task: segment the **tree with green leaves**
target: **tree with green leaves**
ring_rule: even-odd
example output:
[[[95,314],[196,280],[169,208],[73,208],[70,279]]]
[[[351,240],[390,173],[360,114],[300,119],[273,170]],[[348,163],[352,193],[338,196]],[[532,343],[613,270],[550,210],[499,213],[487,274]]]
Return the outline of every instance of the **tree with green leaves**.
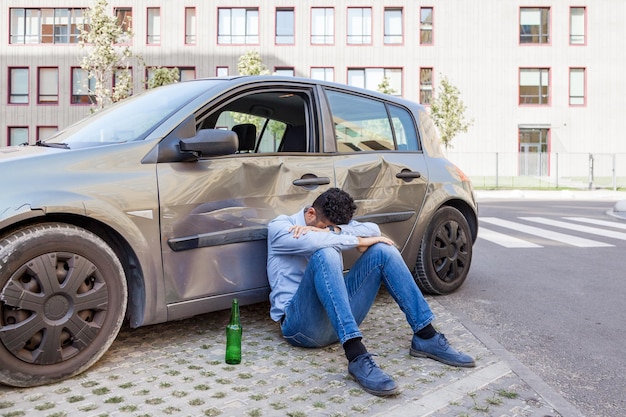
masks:
[[[180,76],[179,71],[177,67],[171,68],[159,67],[154,69],[150,78],[148,81],[148,88],[150,89],[169,84],[175,83],[180,80]]]
[[[90,82],[82,88],[89,89],[88,93],[94,96],[96,101],[92,110],[97,111],[113,103],[129,96],[132,91],[132,81],[131,64],[135,59],[142,60],[139,56],[133,54],[129,46],[121,44],[125,40],[132,38],[132,30],[124,30],[124,26],[130,28],[130,21],[118,22],[116,17],[107,13],[108,5],[107,0],[94,0],[92,6],[84,11],[85,24],[80,26],[80,47],[87,50],[87,54],[80,61],[81,68],[87,72]]]
[[[433,98],[431,102],[430,113],[434,123],[438,128],[441,141],[447,150],[452,147],[451,142],[459,133],[466,132],[472,124],[473,120],[465,121],[465,113],[466,107],[460,97],[460,92],[458,88],[450,83],[446,77],[442,77],[438,92]]]
[[[251,123],[255,125],[257,129],[257,135],[260,135],[264,130],[272,135],[274,151],[276,150],[285,131],[286,127],[284,123],[273,120],[269,120],[264,117],[240,113],[237,113],[232,116],[236,123]],[[249,51],[238,58],[238,71],[240,75],[268,75],[271,73],[264,64],[261,57],[260,53],[256,51]]]
[[[377,91],[386,94],[393,94],[397,91],[395,89],[391,87],[389,77],[385,76],[384,76],[383,80],[379,83],[377,87]]]
[[[238,71],[240,75],[266,75],[271,74],[267,68],[263,63],[259,52],[255,51],[249,51],[241,56],[238,61]]]

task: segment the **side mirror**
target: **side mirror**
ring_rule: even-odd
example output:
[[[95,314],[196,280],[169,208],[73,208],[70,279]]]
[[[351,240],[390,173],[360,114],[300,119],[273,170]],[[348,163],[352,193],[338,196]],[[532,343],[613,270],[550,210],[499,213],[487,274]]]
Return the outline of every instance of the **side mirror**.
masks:
[[[212,129],[203,129],[198,131],[194,137],[179,140],[180,150],[184,152],[192,152],[198,157],[219,156],[233,154],[237,152],[238,148],[238,138],[235,132],[230,130]]]

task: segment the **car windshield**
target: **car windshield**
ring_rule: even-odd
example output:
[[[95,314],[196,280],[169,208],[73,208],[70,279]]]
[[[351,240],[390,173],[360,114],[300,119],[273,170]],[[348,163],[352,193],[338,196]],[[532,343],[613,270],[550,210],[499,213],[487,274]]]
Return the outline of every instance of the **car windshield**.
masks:
[[[42,146],[58,147],[74,149],[140,140],[144,139],[167,118],[183,106],[220,81],[216,80],[208,81],[204,80],[202,84],[192,81],[178,83],[157,88],[127,99],[103,111],[86,118],[38,144]]]

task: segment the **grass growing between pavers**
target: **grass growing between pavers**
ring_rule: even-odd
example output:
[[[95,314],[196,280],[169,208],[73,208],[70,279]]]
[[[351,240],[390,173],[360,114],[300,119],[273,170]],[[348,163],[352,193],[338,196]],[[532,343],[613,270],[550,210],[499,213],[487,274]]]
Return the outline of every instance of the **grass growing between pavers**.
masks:
[[[124,329],[104,358],[88,371],[74,378],[53,385],[28,389],[0,389],[0,417],[70,415],[82,414],[87,417],[110,416],[154,417],[166,415],[179,416],[311,416],[337,417],[346,416],[384,416],[388,411],[410,405],[411,401],[472,374],[473,370],[450,367],[433,361],[409,356],[411,333],[403,315],[388,294],[383,291],[363,324],[364,342],[371,352],[378,354],[376,362],[395,378],[400,388],[398,396],[380,398],[367,394],[347,375],[347,363],[341,347],[337,344],[320,349],[301,349],[290,346],[282,339],[278,326],[268,318],[269,305],[265,303],[240,307],[244,330],[242,364],[228,365],[224,363],[225,326],[229,316],[228,311],[207,314],[186,320],[136,329]],[[453,415],[481,413],[504,410],[513,404],[521,409],[532,407],[529,397],[510,398],[497,391],[486,389],[466,396],[448,407]],[[437,327],[447,335],[451,343],[477,358],[479,368],[494,361],[493,355],[437,303],[433,302]]]
[[[519,383],[513,375],[508,375],[498,382],[498,386],[506,386],[506,388],[488,387],[476,391],[468,392],[465,397],[457,401],[450,402],[448,406],[431,415],[441,417],[452,417],[497,416],[542,417],[560,417],[560,415],[545,405],[528,386]]]

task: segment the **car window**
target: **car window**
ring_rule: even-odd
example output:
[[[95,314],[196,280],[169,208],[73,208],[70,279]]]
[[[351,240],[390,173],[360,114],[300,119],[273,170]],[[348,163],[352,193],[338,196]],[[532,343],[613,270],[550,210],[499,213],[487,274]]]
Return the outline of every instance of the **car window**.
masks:
[[[396,139],[397,149],[401,151],[419,151],[419,143],[414,121],[410,114],[406,109],[392,105],[388,105]]]
[[[418,138],[413,119],[408,111],[400,107],[375,100],[330,90],[327,90],[327,97],[331,108],[337,143],[337,151],[342,152],[377,151],[397,150],[412,151],[418,150]]]
[[[216,84],[220,81],[206,81],[201,85],[197,82],[188,82],[160,87],[132,97],[91,116],[45,140],[45,143],[64,143],[69,148],[73,149],[139,140],[143,139],[165,120],[179,109],[205,91],[207,85]]]
[[[421,129],[423,134],[422,139],[422,144],[428,151],[431,156],[439,157],[443,157],[442,147],[438,136],[436,127],[431,117],[424,110],[420,110],[418,114]]]
[[[234,111],[224,111],[219,116],[216,127],[220,129],[226,129],[235,131],[239,138],[239,153],[257,153],[274,152],[278,151],[279,145],[287,126],[286,124],[280,121],[267,118]]]
[[[392,130],[384,103],[377,101],[330,90],[327,90],[327,96],[332,113],[338,152],[345,152],[387,150],[395,149]]]
[[[239,138],[239,153],[305,152],[308,148],[310,104],[309,94],[301,91],[279,90],[244,93],[230,100],[218,109],[211,112],[201,123],[202,128],[212,128],[233,130]]]

